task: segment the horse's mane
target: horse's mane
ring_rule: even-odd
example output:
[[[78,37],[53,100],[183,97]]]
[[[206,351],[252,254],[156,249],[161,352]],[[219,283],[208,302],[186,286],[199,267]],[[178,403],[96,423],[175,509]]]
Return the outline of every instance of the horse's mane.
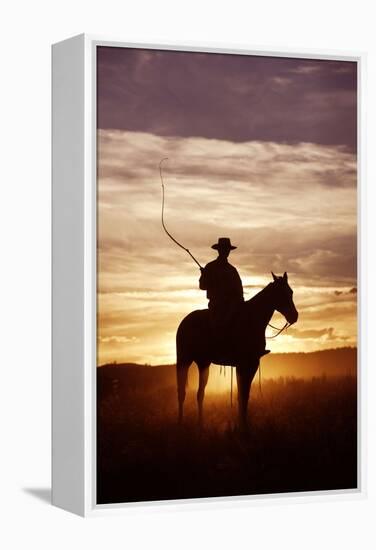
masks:
[[[273,282],[270,282],[269,284],[256,294],[254,296],[247,300],[245,302],[248,306],[253,307],[258,304],[259,301],[264,299],[265,298],[265,294],[270,291],[272,286],[273,286]]]

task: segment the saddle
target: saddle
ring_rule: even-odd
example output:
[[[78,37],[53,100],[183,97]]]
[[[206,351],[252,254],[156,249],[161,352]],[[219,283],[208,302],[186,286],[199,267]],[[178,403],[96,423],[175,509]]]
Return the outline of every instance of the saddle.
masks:
[[[209,337],[212,352],[211,355],[213,364],[235,366],[242,360],[251,360],[258,359],[271,352],[265,349],[265,339],[260,337],[255,334],[253,340],[250,326],[245,328],[241,318],[243,303],[227,315],[215,315],[212,310],[208,310]]]

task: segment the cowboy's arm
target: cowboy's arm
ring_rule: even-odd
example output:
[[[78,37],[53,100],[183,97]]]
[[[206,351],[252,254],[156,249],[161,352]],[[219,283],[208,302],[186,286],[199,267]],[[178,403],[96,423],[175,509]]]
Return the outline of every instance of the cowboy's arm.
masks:
[[[201,275],[199,281],[199,288],[202,290],[207,290],[208,276],[206,267],[204,268],[200,268],[201,270]]]
[[[241,279],[239,274],[237,270],[235,269],[236,276],[234,278],[236,293],[242,301],[244,298],[243,287]]]
[[[242,282],[240,276],[239,277],[239,295],[240,295],[242,300],[244,300],[244,294]]]

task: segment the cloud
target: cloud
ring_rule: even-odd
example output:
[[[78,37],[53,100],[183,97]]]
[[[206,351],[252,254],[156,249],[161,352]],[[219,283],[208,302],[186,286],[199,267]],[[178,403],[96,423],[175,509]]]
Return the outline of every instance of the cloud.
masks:
[[[351,338],[347,335],[342,335],[336,334],[335,330],[332,326],[328,328],[318,329],[302,330],[291,328],[289,330],[290,334],[297,338],[302,339],[318,340],[318,339],[330,341],[338,341],[336,340],[346,341]]]
[[[334,293],[337,296],[339,296],[348,294],[353,295],[357,294],[357,289],[358,288],[354,287],[349,290],[344,290],[338,291],[340,290],[335,290]]]
[[[139,342],[140,340],[139,338],[133,337],[130,338],[126,336],[110,336],[102,337],[104,336],[99,336],[98,341],[101,343],[122,344],[132,342]]]
[[[280,89],[284,90],[284,89],[288,88],[292,83],[293,85],[293,80],[290,78],[278,76],[271,78],[271,84],[275,86],[277,90]]]
[[[200,137],[238,142],[257,141],[288,143],[313,142],[326,145],[344,145],[354,150],[357,142],[356,119],[356,88],[357,84],[356,63],[351,62],[185,52],[146,50],[127,48],[99,47],[98,52],[98,126],[103,129],[115,129],[144,132],[161,136]]]
[[[123,263],[130,266],[134,258],[149,257],[153,265],[167,265],[174,257],[179,264],[189,265],[191,260],[172,244],[161,228],[161,187],[158,168],[161,157],[169,156],[169,160],[164,163],[165,200],[165,221],[170,231],[204,261],[209,247],[218,239],[218,232],[224,235],[228,233],[239,246],[236,257],[245,270],[245,275],[287,270],[304,277],[324,279],[328,276],[342,282],[354,280],[356,267],[356,184],[354,156],[340,148],[305,144],[292,145],[256,142],[241,144],[196,138],[169,138],[129,132],[99,131],[99,200],[101,211],[99,222],[100,248],[118,267]],[[342,185],[330,179],[324,180],[328,170],[335,170]]]
[[[324,336],[331,338],[332,337],[334,333],[334,328],[332,327],[328,327],[330,328],[318,329],[305,330],[291,329],[290,331],[294,336],[298,336],[300,338],[306,338],[313,339],[320,338]]]
[[[290,69],[291,74],[292,73],[304,75],[311,75],[322,71],[322,64],[319,62],[311,62],[308,64],[299,64],[297,67]]]
[[[115,346],[122,359],[152,363],[172,362],[174,357],[174,333],[181,319],[193,309],[201,309],[207,306],[206,296],[198,287],[199,270],[186,252],[174,245],[161,227],[161,184],[159,176],[159,159],[168,156],[163,168],[165,187],[165,222],[169,230],[203,265],[215,257],[215,252],[209,247],[221,236],[229,236],[238,247],[229,258],[237,267],[244,283],[245,294],[248,299],[271,280],[270,270],[279,273],[288,272],[300,316],[298,332],[291,332],[273,342],[273,349],[290,350],[309,349],[331,344],[338,345],[345,338],[355,344],[356,241],[356,187],[355,156],[343,147],[301,143],[294,145],[266,142],[239,143],[201,138],[163,137],[144,133],[100,130],[98,134],[98,309],[100,358],[112,360]],[[319,334],[323,327],[337,327]],[[316,331],[311,339],[306,331]],[[328,176],[334,170],[337,178]]]

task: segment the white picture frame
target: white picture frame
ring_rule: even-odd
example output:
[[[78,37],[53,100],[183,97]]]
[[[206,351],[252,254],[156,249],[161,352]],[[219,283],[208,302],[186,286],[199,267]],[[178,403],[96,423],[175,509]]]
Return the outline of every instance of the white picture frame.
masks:
[[[133,44],[83,34],[53,45],[52,50],[52,330],[52,501],[54,505],[83,516],[113,513],[118,510],[138,507],[181,506],[258,505],[262,502],[284,502],[323,499],[363,498],[366,492],[365,435],[366,404],[365,399],[366,370],[363,352],[365,348],[365,299],[366,283],[364,250],[365,204],[366,198],[364,162],[364,88],[365,54],[290,50],[278,51],[252,49],[249,45],[241,48],[220,44]],[[354,61],[358,66],[358,347],[358,487],[351,490],[238,497],[234,497],[106,505],[96,505],[96,248],[96,50],[97,46],[109,46],[252,55]]]

